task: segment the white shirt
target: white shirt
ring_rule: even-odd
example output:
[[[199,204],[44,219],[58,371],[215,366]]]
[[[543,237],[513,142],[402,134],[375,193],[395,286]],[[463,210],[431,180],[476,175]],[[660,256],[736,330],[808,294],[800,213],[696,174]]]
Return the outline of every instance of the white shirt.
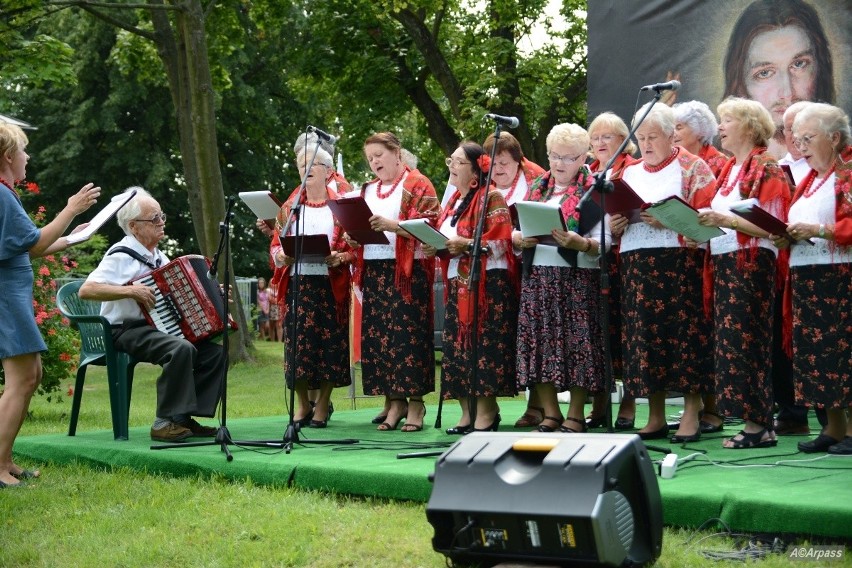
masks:
[[[627,167],[624,172],[622,177],[646,203],[654,203],[672,195],[682,195],[682,170],[679,160],[675,160],[657,173],[647,172],[641,162]],[[647,248],[672,248],[681,247],[677,232],[667,229],[661,229],[655,228],[644,222],[637,222],[627,226],[620,240],[620,253]]]
[[[797,160],[793,160],[791,154],[788,152],[784,157],[778,160],[778,165],[789,165],[794,181],[797,186],[801,181],[809,172],[811,168],[803,157]]]
[[[393,189],[393,193],[383,199],[378,196],[377,192],[378,182],[368,184],[364,192],[364,197],[374,215],[381,216],[394,220],[399,219],[401,203],[403,194],[403,185],[408,175],[407,171]],[[389,241],[389,245],[378,245],[372,244],[364,245],[364,260],[394,259],[397,235],[392,232],[383,232]],[[386,184],[382,184],[382,194],[390,191]]]
[[[788,214],[788,223],[807,223],[832,225],[836,224],[836,197],[834,188],[836,177],[834,173],[809,197],[804,194],[792,205]],[[845,247],[841,246],[831,247],[826,239],[813,237],[814,246],[803,243],[793,245],[790,250],[790,266],[822,265],[852,262],[852,247]],[[813,184],[818,184],[821,180],[815,179]]]
[[[123,285],[153,271],[150,267],[124,253],[108,254],[118,246],[125,246],[135,251],[159,267],[167,264],[170,259],[158,249],[152,253],[147,249],[134,237],[128,235],[108,249],[107,253],[97,267],[87,276],[87,281],[104,284]],[[107,319],[111,325],[118,325],[128,320],[144,318],[142,310],[133,299],[121,299],[112,301],[104,301],[101,305],[101,315]]]
[[[714,255],[726,254],[737,251],[739,247],[736,230],[725,227],[719,227],[726,233],[710,240],[710,252]],[[711,209],[731,216],[730,206],[734,203],[742,200],[740,192],[740,182],[737,182],[728,195],[724,195],[718,190],[711,203]],[[769,239],[760,237],[757,241],[758,246],[772,251],[777,258],[778,250]],[[727,180],[723,180],[723,184],[729,180],[736,180],[742,166],[738,164],[731,167]],[[779,212],[770,211],[774,216]]]

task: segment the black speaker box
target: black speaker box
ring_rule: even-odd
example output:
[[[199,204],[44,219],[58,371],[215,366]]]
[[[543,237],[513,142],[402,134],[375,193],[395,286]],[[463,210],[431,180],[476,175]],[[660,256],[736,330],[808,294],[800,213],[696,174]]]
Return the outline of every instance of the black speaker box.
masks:
[[[637,435],[591,434],[474,432],[462,438],[438,459],[433,477],[433,487],[426,511],[428,520],[434,528],[433,547],[458,565],[491,566],[502,562],[517,561],[564,566],[640,566],[652,563],[659,557],[662,545],[662,504],[653,466],[644,446]]]

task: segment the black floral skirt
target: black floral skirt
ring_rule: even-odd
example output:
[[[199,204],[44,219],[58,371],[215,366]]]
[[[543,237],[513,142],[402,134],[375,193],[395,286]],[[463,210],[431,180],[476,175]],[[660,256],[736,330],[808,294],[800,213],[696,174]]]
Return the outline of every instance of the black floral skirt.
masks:
[[[473,345],[469,342],[473,339],[469,332],[460,334],[457,298],[458,279],[454,278],[449,281],[449,286],[443,335],[443,378],[442,391],[444,399],[455,399],[465,397],[513,396],[517,394],[516,375],[516,352],[518,299],[507,270],[486,270],[485,279],[485,290],[488,302],[486,312],[479,314],[481,325],[477,334],[477,361],[476,383],[472,384],[473,372],[471,361]]]
[[[620,273],[621,278],[622,334],[624,369],[623,379],[626,393],[634,397],[644,397],[659,391],[673,390],[685,393],[713,393],[713,377],[712,320],[703,314],[702,273],[705,251],[698,249],[676,248],[651,248],[621,253]]]
[[[593,393],[604,389],[604,372],[603,337],[600,320],[599,270],[562,267],[533,266],[529,275],[522,284],[518,329],[518,374],[519,384],[526,387],[541,383],[552,383],[559,392],[579,386]]]
[[[849,291],[852,278],[852,264],[829,264],[791,267],[793,303],[793,360],[797,402],[830,409],[845,408],[852,406],[852,296]]]
[[[406,301],[395,285],[395,260],[365,260],[364,265],[362,323],[362,378],[364,395],[415,396],[433,392],[435,388],[434,326],[432,306],[432,287],[434,278],[419,261],[415,260],[411,282],[411,301]]]
[[[714,364],[718,405],[723,414],[751,421],[764,426],[771,425],[773,412],[772,362],[776,260],[774,253],[767,249],[759,248],[755,250],[737,251],[714,256]],[[738,263],[737,257],[742,254],[749,259]]]
[[[309,388],[319,388],[321,382],[329,381],[336,387],[351,385],[349,358],[349,336],[348,309],[341,315],[343,319],[339,320],[329,279],[325,276],[303,275],[299,277],[298,320],[295,348],[295,375],[297,380],[307,380]],[[285,318],[284,334],[285,352],[285,374],[288,386],[292,385],[293,373],[289,365],[291,349],[293,349],[293,330],[294,320],[289,302],[291,298],[287,294],[288,308]]]

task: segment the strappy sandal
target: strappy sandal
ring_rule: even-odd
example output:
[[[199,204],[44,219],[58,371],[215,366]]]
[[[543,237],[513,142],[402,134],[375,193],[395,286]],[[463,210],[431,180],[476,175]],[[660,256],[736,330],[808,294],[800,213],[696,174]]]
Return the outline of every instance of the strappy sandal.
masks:
[[[741,449],[764,448],[773,447],[777,446],[777,439],[768,439],[764,440],[763,437],[768,431],[764,428],[757,433],[747,433],[743,430],[733,437],[727,440],[731,442],[732,446],[722,446],[726,449]],[[734,439],[738,436],[742,437],[739,439]]]
[[[421,431],[423,428],[423,424],[425,419],[426,411],[427,410],[423,399],[411,399],[409,402],[409,407],[411,403],[419,403],[423,408],[423,412],[420,417],[420,423],[416,424],[412,423],[407,420],[405,425],[401,429],[402,432],[412,432]]]
[[[545,412],[543,407],[533,406],[528,405],[523,415],[515,422],[514,427],[517,428],[528,428],[537,426],[544,420]],[[541,416],[535,416],[529,412],[533,410]]]
[[[587,429],[586,422],[582,420],[568,416],[559,427],[559,431],[565,433],[586,433]],[[569,421],[580,425],[580,430],[565,425],[566,421]]]
[[[388,415],[389,417],[390,411],[387,416],[385,414],[385,419],[377,428],[378,431],[391,431],[396,430],[400,422],[406,417],[408,410],[406,402],[403,410],[400,414],[396,421],[392,425],[387,419]],[[399,399],[391,399],[391,403],[400,401],[405,402],[404,397]]]
[[[562,417],[545,416],[541,422],[538,426],[537,431],[540,432],[554,432],[561,427],[561,425],[564,420]],[[544,424],[545,421],[550,421],[554,422],[558,425],[553,427]]]

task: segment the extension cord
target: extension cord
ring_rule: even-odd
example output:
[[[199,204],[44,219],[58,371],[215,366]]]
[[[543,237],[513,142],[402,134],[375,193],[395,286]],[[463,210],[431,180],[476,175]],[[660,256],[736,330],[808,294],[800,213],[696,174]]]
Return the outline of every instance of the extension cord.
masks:
[[[677,469],[677,464],[678,458],[677,454],[671,453],[666,455],[661,464],[660,469],[660,476],[665,479],[669,479],[674,477]]]

